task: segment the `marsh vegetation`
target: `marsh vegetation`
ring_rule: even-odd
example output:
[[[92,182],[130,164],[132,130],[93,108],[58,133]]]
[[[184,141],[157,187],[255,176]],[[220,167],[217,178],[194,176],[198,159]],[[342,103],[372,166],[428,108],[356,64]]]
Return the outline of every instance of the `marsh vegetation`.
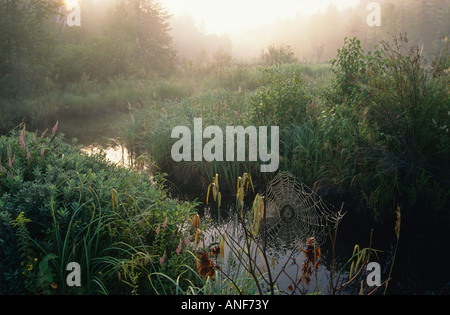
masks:
[[[99,9],[93,1],[81,1],[83,25],[71,28],[53,21],[63,13],[59,1],[8,1],[0,3],[0,264],[0,286],[3,294],[405,294],[448,293],[450,288],[449,257],[446,252],[450,219],[450,133],[448,9],[447,1],[380,1],[386,13],[381,30],[365,26],[365,1],[343,11],[331,7],[305,20],[297,18],[279,24],[272,43],[262,42],[258,53],[231,49],[229,37],[206,34],[187,16],[173,17],[157,1],[129,0]],[[289,244],[273,246],[265,239],[267,185],[277,174],[260,172],[260,161],[174,161],[170,151],[176,141],[170,134],[176,126],[186,126],[193,131],[195,118],[202,118],[203,126],[279,126],[279,172],[287,172],[321,199],[339,219],[324,225],[325,240],[319,243],[316,235],[309,235]],[[375,287],[366,286],[367,265],[372,261],[380,262],[382,283]],[[68,286],[66,265],[77,261],[81,267],[81,286]],[[303,30],[300,37],[305,46],[288,36],[298,27]],[[422,261],[425,254],[433,268],[424,277]],[[338,28],[328,21],[351,21]]]

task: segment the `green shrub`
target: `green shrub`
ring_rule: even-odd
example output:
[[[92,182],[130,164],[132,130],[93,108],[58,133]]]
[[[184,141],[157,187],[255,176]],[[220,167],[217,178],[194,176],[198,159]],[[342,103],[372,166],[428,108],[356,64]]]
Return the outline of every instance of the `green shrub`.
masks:
[[[3,271],[2,292],[7,294],[30,293],[82,293],[86,294],[107,293],[156,293],[148,278],[150,274],[161,270],[169,277],[175,278],[181,273],[185,273],[185,279],[189,278],[182,266],[195,266],[195,262],[188,253],[189,248],[183,244],[183,252],[176,252],[180,241],[188,238],[186,224],[195,209],[196,203],[182,203],[168,198],[162,177],[155,178],[157,184],[146,174],[115,166],[107,161],[102,154],[88,156],[81,154],[77,146],[64,143],[62,137],[53,132],[47,137],[29,133],[22,129],[0,138],[0,241],[2,245],[2,259],[0,263]],[[82,287],[68,287],[66,283],[66,267],[69,262],[78,262],[81,266]],[[141,285],[130,290],[126,275],[130,275],[131,265]],[[167,268],[159,262],[162,256],[173,267]],[[156,230],[165,222],[164,232],[158,236]],[[121,271],[122,278],[117,277]]]
[[[356,185],[377,216],[389,215],[389,209],[395,210],[397,202],[405,207],[434,209],[434,214],[444,215],[442,210],[448,207],[449,195],[449,157],[448,150],[450,137],[447,126],[449,125],[448,74],[443,69],[443,58],[438,58],[437,68],[431,70],[417,47],[409,47],[407,37],[402,35],[389,42],[382,42],[380,48],[376,47],[373,53],[364,54],[357,39],[347,41],[344,47],[338,51],[338,58],[333,61],[333,70],[335,77],[332,87],[332,97],[325,99],[331,111],[339,114],[339,119],[335,121],[335,130],[349,130],[348,135],[340,134],[344,138],[352,137],[354,152],[358,165]]]
[[[296,65],[291,65],[287,66],[281,66],[262,69],[261,78],[261,86],[250,99],[251,113],[253,121],[258,125],[279,126],[282,128],[287,121],[296,123],[300,123],[305,117],[307,107],[313,99],[306,87],[301,68]]]

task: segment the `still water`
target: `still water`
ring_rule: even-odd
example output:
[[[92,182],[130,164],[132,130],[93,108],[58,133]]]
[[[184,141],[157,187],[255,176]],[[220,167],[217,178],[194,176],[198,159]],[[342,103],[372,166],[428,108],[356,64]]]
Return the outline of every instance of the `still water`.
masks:
[[[397,295],[425,295],[450,294],[450,260],[449,247],[450,235],[448,225],[432,223],[422,219],[402,224],[397,252],[394,259],[394,254],[396,246],[396,235],[394,231],[395,221],[378,223],[368,222],[352,214],[351,209],[343,209],[348,212],[342,219],[338,227],[335,249],[333,254],[330,238],[326,238],[320,246],[321,250],[320,264],[317,270],[313,273],[309,286],[301,285],[297,286],[303,291],[295,290],[294,294],[303,293],[312,294],[316,293],[329,294],[330,290],[331,272],[334,259],[334,280],[340,274],[339,281],[334,281],[334,285],[344,283],[349,280],[349,261],[357,244],[360,249],[368,247],[378,250],[377,255],[373,255],[371,261],[378,262],[381,268],[381,282],[386,281],[391,273],[391,278],[387,287],[386,294]],[[271,271],[273,278],[278,277],[276,284],[278,290],[286,294],[293,293],[289,290],[293,283],[298,283],[302,274],[302,265],[305,259],[304,253],[296,247],[294,251],[291,244],[282,244],[276,242],[277,246],[272,246],[269,250]],[[204,205],[199,211],[203,220],[209,220],[211,229],[210,239],[217,241],[219,233],[233,235],[238,239],[243,236],[236,234],[234,226],[236,209],[233,196],[228,196],[228,202],[223,204],[219,210],[216,205]],[[101,145],[97,144],[84,146],[83,151],[87,154],[103,151],[108,159],[113,163],[127,167],[132,166],[132,161],[126,149],[116,141],[110,140],[108,145]],[[366,285],[366,278],[369,273],[364,270],[351,284],[344,286],[339,294],[359,294],[362,283],[365,295],[373,289]],[[204,194],[200,193],[189,197],[178,195],[174,197],[194,199],[205,200]],[[385,286],[377,290],[373,294],[384,294]],[[259,264],[264,265],[260,259]]]
[[[127,149],[119,143],[111,140],[110,145],[104,146],[97,144],[93,144],[82,148],[82,152],[86,154],[96,154],[101,153],[105,154],[106,159],[115,164],[127,167],[131,167],[133,165],[133,161]]]
[[[334,285],[348,282],[350,265],[345,265],[352,256],[355,245],[359,245],[360,249],[370,246],[374,249],[378,250],[377,255],[372,255],[371,261],[379,263],[381,268],[381,282],[387,280],[390,274],[391,279],[388,283],[386,294],[391,295],[427,295],[450,294],[450,257],[448,253],[450,236],[448,225],[431,224],[423,220],[405,223],[401,227],[400,236],[395,260],[393,259],[397,240],[394,230],[395,222],[387,222],[379,223],[367,222],[353,215],[348,211],[339,224],[338,228],[334,254],[329,237],[321,246],[320,265],[310,284],[305,291],[309,294],[319,292],[323,294],[329,294],[330,290],[331,268],[334,256],[334,279],[342,270],[340,281],[334,281]],[[289,286],[302,275],[302,265],[305,259],[304,253],[300,251],[292,252],[291,244],[281,244],[277,241],[277,246],[272,248],[271,255],[276,258],[276,264],[272,266],[272,274],[276,275],[281,272],[277,285],[279,290],[290,295]],[[232,233],[232,223],[235,211],[233,201],[224,208],[220,208],[220,222],[219,212],[215,206],[205,207],[204,212],[204,217],[211,219],[213,226],[218,230],[228,229],[228,234]],[[364,270],[353,282],[342,289],[341,294],[359,294],[362,283],[365,295],[374,289],[367,286],[366,280],[369,273]],[[377,290],[372,294],[384,294],[385,286]]]

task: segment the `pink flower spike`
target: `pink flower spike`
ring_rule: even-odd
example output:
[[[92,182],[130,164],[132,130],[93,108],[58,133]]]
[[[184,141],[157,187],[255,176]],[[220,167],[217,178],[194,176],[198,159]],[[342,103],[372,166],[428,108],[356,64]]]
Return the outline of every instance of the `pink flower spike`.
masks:
[[[42,155],[40,156],[44,156],[45,148],[45,142],[42,146],[40,154]]]
[[[166,217],[165,221],[164,221],[162,226],[164,230],[167,226],[167,219]]]
[[[160,231],[160,226],[158,226],[156,230],[156,234],[159,235]]]
[[[56,133],[56,132],[58,128],[59,121],[58,120],[52,130],[52,133]]]
[[[187,246],[189,241],[190,235],[189,231],[188,234],[184,242],[185,244],[185,246]]]
[[[29,151],[27,148],[27,153],[26,158],[29,159],[30,159],[31,156]]]
[[[182,240],[181,238],[178,246],[176,250],[177,255],[179,255],[182,249]]]
[[[166,255],[165,251],[163,255],[160,259],[160,265],[162,265],[164,263],[165,259],[165,253]]]
[[[25,128],[24,128],[21,133],[20,136],[19,142],[22,148],[25,149],[25,144],[24,140],[25,136]]]
[[[20,145],[24,150],[25,148],[25,144],[23,139],[21,137],[20,139],[19,143],[20,141]]]

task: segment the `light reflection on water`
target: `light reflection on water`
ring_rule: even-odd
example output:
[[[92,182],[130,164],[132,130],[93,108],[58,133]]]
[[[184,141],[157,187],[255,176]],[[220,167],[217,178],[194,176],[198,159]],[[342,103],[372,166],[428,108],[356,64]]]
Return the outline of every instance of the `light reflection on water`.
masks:
[[[103,152],[107,156],[105,156],[107,160],[114,164],[127,167],[133,167],[133,161],[128,151],[124,146],[119,143],[114,142],[108,146],[103,146],[98,144],[94,144],[87,146],[82,149],[82,152],[88,154],[95,154]]]
[[[433,240],[431,244],[426,241],[430,237],[424,238],[418,235],[416,225],[402,227],[402,240],[406,240],[400,244],[399,254],[394,265],[393,280],[389,285],[388,294],[437,294],[449,291],[450,285],[448,268],[450,257],[443,251],[449,238],[449,229],[430,228],[426,230]],[[348,261],[352,254],[354,245],[358,243],[362,247],[367,246],[371,229],[375,229],[374,240],[374,249],[381,250],[379,254],[381,259],[382,273],[382,280],[388,278],[389,268],[393,262],[392,258],[394,250],[393,223],[369,224],[360,222],[350,217],[344,217],[339,232],[335,256],[336,262],[335,275]],[[292,255],[289,247],[273,247],[273,256],[276,263],[272,268],[273,275],[277,275],[285,265],[284,271],[277,280],[277,288],[289,295],[288,286],[302,274],[302,266],[305,255],[301,252],[297,252]],[[104,145],[96,144],[85,146],[82,151],[87,154],[93,154],[103,151],[107,159],[117,165],[128,167],[135,167],[135,163],[126,148],[116,140]],[[327,242],[321,247],[323,262],[317,271],[317,284],[315,274],[312,278],[308,294],[318,292],[329,295],[331,255],[331,244]],[[218,221],[217,206],[208,207],[209,209],[202,219],[211,219],[215,231],[226,229],[229,234],[233,234],[231,214],[235,208],[229,205],[221,207],[221,222]],[[433,257],[429,259],[437,266],[428,272],[426,277],[422,275],[421,253],[427,248],[427,253]],[[342,294],[358,294],[361,281],[364,277],[358,281],[354,281],[354,285],[343,290]],[[344,272],[341,279],[349,280],[348,272]],[[423,224],[419,224],[419,229],[423,229]],[[380,294],[384,290],[379,290]],[[230,252],[229,248],[226,253]]]
[[[270,265],[271,278],[275,280],[276,288],[280,294],[291,294],[293,293],[289,290],[289,286],[296,287],[294,283],[298,284],[296,289],[293,294],[313,294],[317,293],[324,294],[329,294],[330,278],[331,278],[327,260],[320,264],[317,270],[313,272],[309,286],[305,285],[301,280],[302,274],[302,268],[305,257],[304,253],[296,246],[291,243],[282,244],[279,240],[273,241],[269,239],[267,243],[267,259]],[[207,244],[218,244],[222,235],[225,235],[225,256],[221,263],[220,267],[225,273],[233,274],[237,267],[231,269],[227,269],[227,262],[229,262],[229,254],[233,257],[241,267],[241,277],[245,279],[245,274],[242,274],[244,264],[248,263],[248,257],[241,260],[235,257],[237,252],[241,252],[245,245],[245,239],[243,230],[236,221],[234,216],[235,206],[228,204],[220,210],[220,220],[215,206],[205,207],[201,219],[209,222],[209,230],[205,236]],[[269,280],[266,267],[263,258],[262,253],[253,246],[255,251],[252,256],[256,263],[261,269],[266,271],[264,278]],[[260,280],[260,284],[264,286],[264,280]],[[300,244],[301,248],[304,248],[304,244]]]

